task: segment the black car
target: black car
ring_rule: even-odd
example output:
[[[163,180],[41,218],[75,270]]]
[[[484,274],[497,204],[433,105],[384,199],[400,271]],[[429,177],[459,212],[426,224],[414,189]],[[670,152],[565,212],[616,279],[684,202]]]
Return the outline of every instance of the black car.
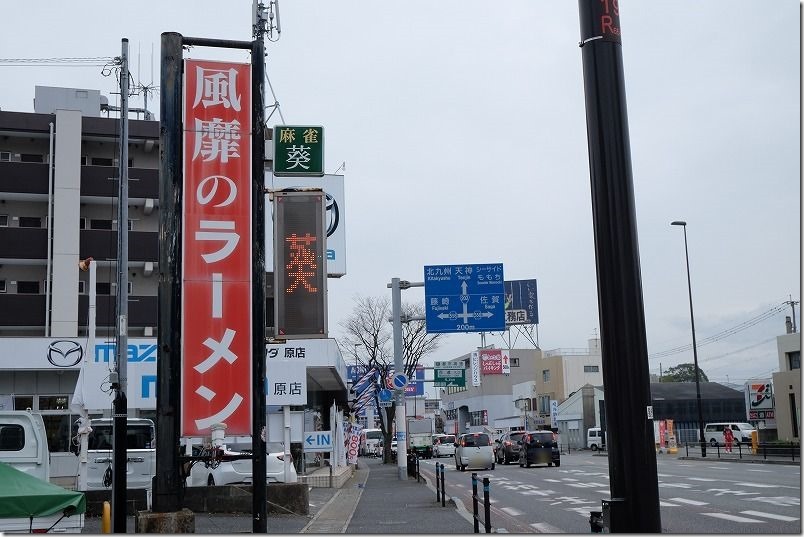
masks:
[[[560,466],[560,452],[558,447],[556,435],[552,432],[548,430],[543,430],[539,431],[530,431],[524,434],[520,441],[519,463],[521,467],[530,467],[531,464],[545,464],[558,467]]]
[[[515,431],[513,432],[505,433],[496,441],[495,452],[497,464],[508,464],[519,459],[520,447],[519,441],[526,434],[525,431]]]

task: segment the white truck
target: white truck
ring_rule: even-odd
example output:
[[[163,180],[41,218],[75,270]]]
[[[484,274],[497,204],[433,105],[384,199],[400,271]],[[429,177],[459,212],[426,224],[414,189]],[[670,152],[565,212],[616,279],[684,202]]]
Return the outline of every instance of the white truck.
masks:
[[[128,489],[151,489],[156,467],[155,427],[152,420],[139,418],[127,418],[126,428],[127,435],[126,448],[127,452],[126,475],[126,484]],[[86,490],[110,490],[112,485],[113,443],[113,420],[109,418],[97,418],[90,421],[91,432],[89,433],[87,451]]]
[[[50,484],[50,457],[45,426],[41,415],[30,411],[0,410],[0,460],[12,468],[23,472],[57,490],[61,489],[66,494],[70,494],[67,490]],[[0,532],[5,533],[31,532],[36,533],[81,533],[84,526],[84,512],[62,517],[61,513],[44,516],[17,518],[0,518]],[[25,495],[24,484],[21,484],[22,490],[17,493],[21,496]]]
[[[433,452],[432,438],[433,432],[433,420],[429,418],[407,420],[407,447],[408,453],[416,453],[419,457],[426,458],[432,458]]]

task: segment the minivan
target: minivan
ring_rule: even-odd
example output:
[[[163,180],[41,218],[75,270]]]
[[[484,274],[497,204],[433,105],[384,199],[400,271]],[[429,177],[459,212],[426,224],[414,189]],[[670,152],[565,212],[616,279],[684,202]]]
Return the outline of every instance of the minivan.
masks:
[[[602,431],[600,427],[593,427],[588,429],[587,436],[587,447],[593,451],[601,450],[605,448],[606,442],[606,434]]]
[[[495,468],[494,451],[489,435],[484,433],[466,433],[459,436],[455,444],[455,456],[456,470],[463,471],[468,467],[480,468],[493,470]]]
[[[751,444],[752,440],[752,434],[755,429],[751,424],[742,422],[720,422],[716,423],[707,423],[704,429],[705,440],[713,447],[725,444],[723,436],[723,431],[726,427],[730,427],[733,433],[735,446],[739,445],[740,443]]]

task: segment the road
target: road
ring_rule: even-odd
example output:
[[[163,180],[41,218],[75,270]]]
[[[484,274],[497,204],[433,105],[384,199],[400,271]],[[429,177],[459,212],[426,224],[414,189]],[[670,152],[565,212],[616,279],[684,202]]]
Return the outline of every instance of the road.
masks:
[[[662,532],[674,533],[801,533],[801,466],[694,460],[681,460],[669,455],[658,455],[657,462]],[[480,479],[490,477],[491,527],[503,529],[511,533],[589,533],[588,512],[601,510],[601,500],[610,498],[608,464],[607,457],[587,452],[579,452],[562,456],[561,468],[540,466],[523,469],[516,464],[496,466],[495,470],[474,470]],[[446,496],[457,496],[468,510],[472,511],[471,470],[458,472],[451,458],[420,460],[421,472],[435,484],[435,462],[445,463]],[[479,487],[482,497],[482,483]]]

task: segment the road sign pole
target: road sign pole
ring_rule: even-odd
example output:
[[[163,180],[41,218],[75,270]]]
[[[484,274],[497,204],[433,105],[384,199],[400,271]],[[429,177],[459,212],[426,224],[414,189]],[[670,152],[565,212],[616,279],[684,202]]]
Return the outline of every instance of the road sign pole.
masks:
[[[397,454],[398,476],[399,480],[407,480],[407,449],[405,392],[404,388],[395,390],[395,415],[397,438]],[[394,368],[397,373],[404,372],[403,361],[403,346],[401,312],[401,290],[399,278],[392,278],[391,284],[392,294],[392,315],[394,358]]]

